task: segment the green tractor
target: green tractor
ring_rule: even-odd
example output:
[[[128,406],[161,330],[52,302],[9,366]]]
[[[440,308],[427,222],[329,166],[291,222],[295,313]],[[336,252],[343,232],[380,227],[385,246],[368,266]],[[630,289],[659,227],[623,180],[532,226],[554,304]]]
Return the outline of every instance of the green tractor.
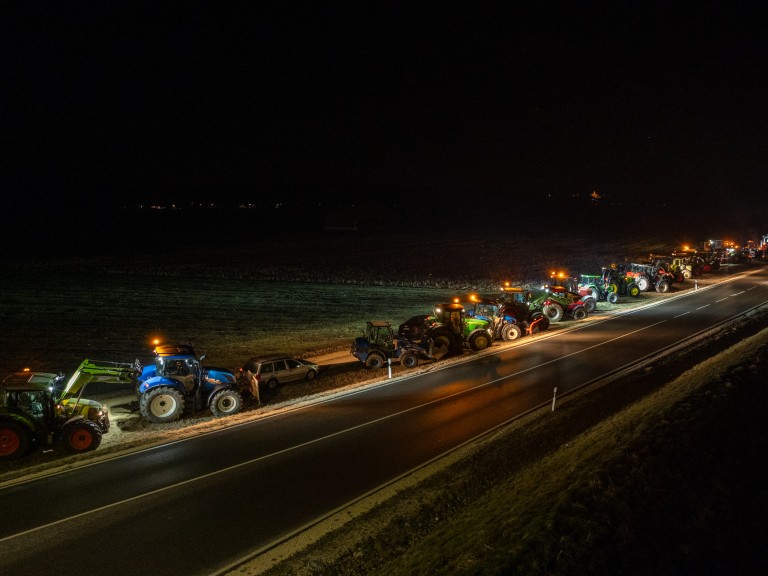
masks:
[[[620,296],[627,295],[631,297],[639,297],[641,290],[634,278],[626,274],[626,266],[622,265],[618,265],[614,263],[607,267],[602,267],[602,273],[604,281],[607,285],[609,290]]]
[[[436,305],[432,315],[419,315],[411,318],[399,326],[397,339],[405,339],[424,346],[431,341],[433,354],[438,354],[440,350],[444,349],[451,355],[461,354],[465,346],[474,351],[482,350],[491,346],[493,341],[493,333],[491,321],[485,318],[475,318],[468,315],[465,310],[463,305],[455,302]]]
[[[136,365],[84,360],[79,367],[66,383],[64,374],[22,371],[6,377],[0,386],[0,461],[20,458],[37,446],[61,444],[71,453],[81,453],[94,450],[100,445],[103,434],[108,433],[110,426],[109,413],[107,407],[93,400],[82,398],[86,385],[92,382],[135,385],[139,371]]]

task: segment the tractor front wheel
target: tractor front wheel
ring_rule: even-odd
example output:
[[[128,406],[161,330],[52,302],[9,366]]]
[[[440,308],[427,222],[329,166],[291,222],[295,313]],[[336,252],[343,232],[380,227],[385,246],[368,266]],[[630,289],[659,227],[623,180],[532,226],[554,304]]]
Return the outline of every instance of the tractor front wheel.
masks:
[[[638,285],[634,283],[629,286],[628,290],[628,294],[632,297],[637,297],[639,296],[641,291]]]
[[[592,297],[590,297],[585,300],[584,301],[584,306],[586,309],[588,313],[592,313],[596,310],[597,306],[596,303],[596,299]]]
[[[484,331],[479,331],[472,334],[469,338],[469,342],[470,348],[474,351],[479,351],[489,347],[492,344],[490,336]]]
[[[384,367],[386,363],[386,359],[382,354],[378,353],[370,353],[365,360],[365,364],[366,368],[373,369],[379,369]]]
[[[9,421],[7,422],[0,422],[0,460],[11,460],[19,458],[23,456],[28,452],[30,445],[30,436],[24,428],[14,422]]]
[[[670,289],[670,284],[668,280],[662,280],[658,282],[657,281],[655,288],[656,292],[661,293],[665,293],[669,291]]]
[[[521,337],[522,333],[521,328],[516,324],[512,324],[510,323],[503,326],[501,332],[501,337],[503,341],[512,341],[516,340]]]
[[[640,291],[647,291],[650,287],[650,279],[646,276],[639,276],[636,280],[636,284]]]
[[[547,318],[552,322],[558,322],[562,319],[563,315],[563,308],[559,304],[555,303],[549,303],[542,308],[542,311]]]
[[[530,324],[530,333],[535,334],[549,330],[550,322],[548,318],[542,314],[538,314],[538,315],[532,318]]]
[[[65,448],[72,453],[81,453],[94,450],[100,445],[102,438],[101,430],[96,423],[88,420],[80,420],[68,425],[64,428],[63,441]]]
[[[162,423],[174,421],[180,418],[184,410],[185,401],[181,393],[170,387],[162,386],[145,392],[146,397],[143,403],[141,403],[141,412],[143,417],[151,422],[158,423]]]
[[[219,417],[238,413],[241,409],[243,401],[241,396],[235,389],[224,389],[215,393],[211,399],[210,406],[211,411],[214,416]]]
[[[582,320],[586,318],[588,314],[588,313],[585,307],[581,306],[575,308],[572,312],[572,316],[574,320]]]
[[[415,368],[418,364],[418,357],[415,352],[411,351],[406,351],[401,354],[400,359],[400,363],[403,367],[408,368]]]
[[[609,304],[616,304],[618,301],[618,296],[616,292],[608,292],[606,295],[606,299]]]

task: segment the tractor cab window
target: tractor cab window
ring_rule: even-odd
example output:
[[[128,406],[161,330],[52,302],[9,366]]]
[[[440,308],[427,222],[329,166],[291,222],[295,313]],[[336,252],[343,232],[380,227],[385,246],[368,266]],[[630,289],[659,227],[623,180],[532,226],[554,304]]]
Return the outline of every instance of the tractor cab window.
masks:
[[[449,317],[449,322],[453,327],[454,331],[458,333],[461,332],[462,326],[462,315],[460,311],[456,310],[457,311],[451,311]]]
[[[489,318],[494,318],[496,315],[496,310],[494,306],[485,304],[479,304],[476,309],[476,316],[483,316]]]
[[[191,374],[190,366],[183,360],[171,360],[166,363],[164,371],[165,375],[174,376],[187,376]]]
[[[34,420],[37,421],[42,421],[44,418],[44,411],[47,399],[47,394],[43,391],[23,391],[18,393],[17,403],[17,407],[24,412]]]

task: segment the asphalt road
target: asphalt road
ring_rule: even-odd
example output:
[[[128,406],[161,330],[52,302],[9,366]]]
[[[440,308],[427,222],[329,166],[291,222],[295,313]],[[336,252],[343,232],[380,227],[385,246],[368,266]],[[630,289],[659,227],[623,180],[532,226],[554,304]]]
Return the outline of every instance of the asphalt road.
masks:
[[[559,396],[627,368],[768,302],[767,273],[762,271],[675,297],[655,305],[579,326],[496,353],[487,354],[420,375],[400,379],[234,427],[0,489],[0,573],[17,576],[54,574],[64,576],[96,571],[125,575],[210,575],[272,545],[414,469],[535,408],[552,403],[555,386]]]

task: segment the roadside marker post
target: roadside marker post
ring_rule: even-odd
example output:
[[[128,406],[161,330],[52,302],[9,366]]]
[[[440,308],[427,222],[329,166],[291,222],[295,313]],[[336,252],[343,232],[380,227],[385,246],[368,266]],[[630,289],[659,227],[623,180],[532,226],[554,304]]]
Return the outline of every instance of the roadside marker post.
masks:
[[[552,406],[551,411],[554,412],[555,408],[555,404],[557,391],[557,387],[554,387],[553,398],[552,402]]]
[[[392,378],[391,359],[392,358],[388,358],[387,360],[388,370],[388,378],[390,379]]]

